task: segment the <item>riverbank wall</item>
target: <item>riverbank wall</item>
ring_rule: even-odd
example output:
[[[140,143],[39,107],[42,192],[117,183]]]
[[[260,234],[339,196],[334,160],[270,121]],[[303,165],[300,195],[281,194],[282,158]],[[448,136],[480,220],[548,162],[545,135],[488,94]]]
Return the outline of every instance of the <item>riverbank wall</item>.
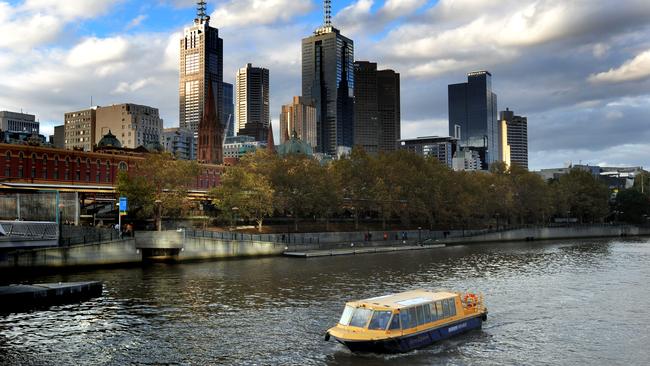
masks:
[[[439,242],[449,245],[462,244],[519,241],[547,240],[568,239],[595,238],[621,237],[632,236],[650,236],[650,227],[624,226],[602,225],[589,225],[587,226],[525,228],[503,231],[490,232],[471,236],[450,238],[437,240]]]
[[[327,237],[323,241],[297,235],[282,241],[282,237],[216,233],[201,236],[189,235],[184,231],[140,232],[133,238],[128,238],[101,243],[48,248],[15,250],[10,252],[0,252],[0,270],[39,268],[57,268],[91,266],[126,265],[136,265],[143,262],[160,260],[176,262],[269,256],[277,256],[289,251],[305,251],[408,245],[417,245],[419,235],[425,244],[461,245],[466,244],[516,241],[638,236],[650,236],[650,227],[594,225],[588,226],[527,228],[493,232],[473,232],[468,236],[446,237],[410,231],[408,240],[383,239],[379,232],[373,237],[380,240],[363,241],[364,233],[341,233]],[[297,236],[302,240],[294,241]],[[337,242],[334,238],[343,239]]]
[[[4,253],[0,253],[0,269],[38,268],[43,267],[59,268],[64,267],[85,266],[120,265],[141,262],[142,258],[140,250],[136,248],[135,239],[116,240],[97,244],[90,244],[61,247],[20,250]]]

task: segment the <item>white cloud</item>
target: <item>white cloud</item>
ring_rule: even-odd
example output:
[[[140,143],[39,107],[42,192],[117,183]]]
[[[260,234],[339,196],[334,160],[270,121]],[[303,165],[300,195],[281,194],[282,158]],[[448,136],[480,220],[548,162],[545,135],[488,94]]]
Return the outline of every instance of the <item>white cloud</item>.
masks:
[[[145,14],[140,14],[129,22],[130,23],[126,26],[126,30],[130,30],[131,29],[139,26],[142,22],[148,18],[149,17]]]
[[[142,89],[146,87],[151,85],[156,84],[156,79],[152,77],[143,78],[130,83],[128,82],[120,82],[116,88],[115,88],[111,94],[123,94],[129,92],[134,92]]]
[[[72,49],[69,53],[67,60],[68,64],[72,66],[85,66],[110,62],[119,60],[124,57],[127,52],[129,46],[127,41],[124,37],[96,38],[94,37],[86,39]]]
[[[646,50],[633,58],[633,59],[627,61],[617,68],[611,68],[609,71],[593,74],[589,77],[589,81],[593,83],[615,83],[638,80],[650,78],[650,50]]]
[[[91,18],[103,14],[114,4],[121,1],[109,0],[26,0],[20,10],[38,13],[46,13],[61,17],[67,20],[78,18]]]
[[[38,46],[54,40],[59,36],[66,24],[75,20],[92,18],[105,13],[117,1],[106,0],[27,0],[24,3],[13,7],[5,2],[0,2],[0,43],[0,48],[6,48],[16,52],[24,52],[29,51]]]
[[[226,3],[219,6],[211,15],[211,24],[217,27],[230,27],[250,25],[260,25],[273,24],[279,21],[287,21],[298,15],[306,14],[313,9],[313,3],[308,0],[231,0]]]

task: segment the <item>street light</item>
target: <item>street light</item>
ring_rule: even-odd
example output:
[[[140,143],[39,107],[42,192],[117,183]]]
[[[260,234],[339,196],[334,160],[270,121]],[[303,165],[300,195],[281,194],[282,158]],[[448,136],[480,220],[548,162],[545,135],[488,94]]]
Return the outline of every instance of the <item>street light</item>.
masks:
[[[63,228],[63,211],[64,205],[63,203],[59,203],[58,207],[59,211],[59,245],[61,246],[63,243],[63,232],[62,234]]]
[[[421,232],[422,228],[420,227],[418,227],[418,243],[421,244],[422,244],[421,236]]]

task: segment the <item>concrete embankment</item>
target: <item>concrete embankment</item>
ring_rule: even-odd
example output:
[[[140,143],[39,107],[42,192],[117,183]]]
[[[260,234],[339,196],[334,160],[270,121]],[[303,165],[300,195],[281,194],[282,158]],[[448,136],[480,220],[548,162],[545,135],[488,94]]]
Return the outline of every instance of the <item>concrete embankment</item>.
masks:
[[[146,232],[138,232],[134,238],[94,244],[0,252],[0,270],[16,270],[42,267],[47,268],[112,265],[138,264],[144,261],[176,261],[174,262],[283,255],[286,252],[315,253],[319,255],[358,254],[368,252],[391,251],[390,247],[404,247],[416,245],[420,235],[425,244],[438,244],[455,245],[477,243],[535,240],[611,237],[650,235],[650,228],[631,226],[618,226],[595,225],[589,226],[530,228],[484,233],[472,232],[472,236],[458,237],[445,237],[440,233],[411,233],[407,241],[396,240],[391,236],[385,240],[380,236],[373,236],[381,240],[363,241],[363,233],[335,235],[324,240],[305,237],[295,240],[295,235],[286,238],[264,235],[260,236],[224,233],[213,233],[207,232],[201,236],[194,235],[190,236],[184,231]],[[335,242],[328,241],[342,237],[346,239],[359,238],[362,240]]]
[[[505,231],[492,232],[468,237],[462,237],[442,239],[438,240],[437,242],[449,245],[460,244],[479,243],[502,242],[512,241],[570,239],[589,238],[626,237],[627,236],[646,236],[650,235],[650,228],[633,226],[593,225],[586,226],[556,227],[523,228]]]
[[[427,250],[446,247],[444,244],[436,244],[434,245],[418,245],[398,246],[378,247],[334,249],[324,250],[313,250],[301,252],[285,252],[284,255],[289,257],[306,258],[348,255],[353,255],[377,253],[418,250]]]
[[[57,267],[90,266],[111,265],[118,265],[132,263],[140,263],[142,259],[140,250],[136,248],[134,239],[127,239],[97,244],[78,245],[67,247],[61,247],[21,250],[0,254],[0,269],[18,269],[22,268]]]
[[[46,284],[20,285],[0,286],[0,312],[16,312],[29,310],[35,308],[45,307],[51,305],[72,303],[100,296],[102,292],[103,286],[101,282],[79,282],[75,283],[58,283]]]

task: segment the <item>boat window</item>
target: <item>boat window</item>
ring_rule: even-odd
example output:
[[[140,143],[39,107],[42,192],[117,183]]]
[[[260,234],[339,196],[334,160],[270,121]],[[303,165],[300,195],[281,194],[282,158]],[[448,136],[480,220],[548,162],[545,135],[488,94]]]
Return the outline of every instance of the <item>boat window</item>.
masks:
[[[400,314],[400,320],[402,325],[402,329],[405,329],[409,327],[409,325],[408,327],[410,321],[409,318],[408,310],[403,308]]]
[[[399,314],[394,314],[391,320],[389,330],[399,330],[400,328]]]
[[[368,329],[377,330],[385,330],[390,320],[391,315],[391,311],[374,311],[373,315],[369,324]]]
[[[449,308],[447,300],[446,299],[442,301],[443,311],[443,317],[445,317],[445,318],[449,317]]]
[[[450,316],[455,316],[456,314],[456,312],[455,299],[451,299],[447,300],[449,301],[450,312]]]
[[[356,308],[352,317],[349,324],[350,326],[359,327],[365,328],[372,314],[372,310],[363,308]]]
[[[442,319],[444,317],[443,312],[442,302],[441,301],[437,301],[436,304],[436,308],[438,319]]]
[[[432,320],[431,313],[430,304],[425,304],[423,305],[424,317],[424,322],[426,323],[430,323]]]
[[[424,315],[424,307],[421,305],[416,307],[418,323],[417,321],[418,326],[426,323]]]
[[[409,318],[409,322],[407,326],[407,328],[413,328],[417,326],[418,325],[417,318],[417,312],[415,307],[413,307],[408,309]]]
[[[339,324],[344,325],[349,325],[351,319],[354,312],[354,308],[350,306],[345,306],[344,312],[343,313],[339,322]]]

